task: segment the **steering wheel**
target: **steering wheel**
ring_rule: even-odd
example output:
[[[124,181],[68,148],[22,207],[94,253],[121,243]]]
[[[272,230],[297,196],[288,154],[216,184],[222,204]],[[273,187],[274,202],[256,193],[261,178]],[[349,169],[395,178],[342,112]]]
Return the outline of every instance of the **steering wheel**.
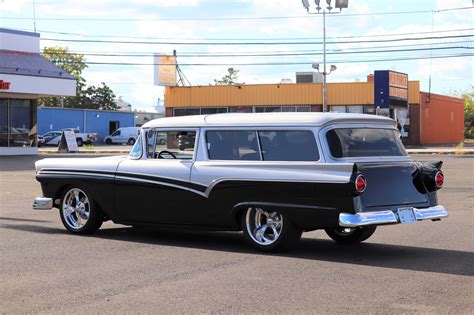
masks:
[[[175,154],[171,152],[166,150],[161,150],[163,151],[159,151],[161,152],[159,153],[157,158],[159,159],[163,159],[165,157],[162,157],[162,154],[167,154],[171,156],[172,157],[174,158],[172,159],[177,159],[176,155]]]

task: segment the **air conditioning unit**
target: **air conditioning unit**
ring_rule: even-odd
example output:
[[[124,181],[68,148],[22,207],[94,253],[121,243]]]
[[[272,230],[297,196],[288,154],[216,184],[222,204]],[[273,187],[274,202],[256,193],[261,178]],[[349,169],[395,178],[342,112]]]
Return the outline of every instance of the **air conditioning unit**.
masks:
[[[322,83],[323,81],[323,76],[321,73],[317,72],[297,72],[296,75],[296,83]]]

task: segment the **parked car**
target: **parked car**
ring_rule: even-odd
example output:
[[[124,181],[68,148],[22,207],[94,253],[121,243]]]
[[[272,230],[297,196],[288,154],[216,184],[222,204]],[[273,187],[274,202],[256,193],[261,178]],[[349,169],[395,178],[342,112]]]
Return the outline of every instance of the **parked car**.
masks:
[[[241,230],[248,242],[260,250],[271,251],[288,248],[301,238],[301,232],[322,229],[334,240],[341,243],[359,243],[369,238],[378,226],[399,223],[405,224],[423,220],[438,220],[449,215],[444,207],[438,204],[437,191],[443,184],[442,162],[421,162],[412,160],[407,154],[398,136],[398,131],[393,120],[375,115],[324,113],[263,113],[259,114],[224,114],[163,118],[146,123],[141,130],[141,135],[128,156],[85,159],[44,159],[36,162],[36,178],[41,184],[44,197],[35,198],[34,209],[58,208],[61,220],[66,229],[75,234],[94,233],[105,220],[133,226],[150,225],[173,227],[183,226],[219,230]],[[157,146],[158,134],[166,134],[168,139],[175,139],[181,134],[195,135],[192,149],[182,151],[172,142]]]
[[[97,133],[80,133],[79,130],[72,128],[66,128],[61,131],[50,131],[42,135],[38,135],[38,147],[45,146],[58,146],[62,135],[63,131],[74,131],[76,139],[78,146],[82,146],[84,144],[91,144],[97,140]]]
[[[107,144],[125,144],[134,145],[139,135],[140,129],[139,127],[125,127],[117,129],[114,133],[104,138],[104,142]]]

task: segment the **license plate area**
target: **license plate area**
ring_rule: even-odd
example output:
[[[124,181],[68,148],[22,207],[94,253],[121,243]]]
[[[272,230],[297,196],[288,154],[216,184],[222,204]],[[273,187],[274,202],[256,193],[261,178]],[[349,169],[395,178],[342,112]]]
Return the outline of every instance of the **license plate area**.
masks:
[[[416,222],[416,217],[412,208],[401,208],[403,209],[398,209],[397,212],[400,222],[400,223],[404,224],[405,223],[409,223]]]

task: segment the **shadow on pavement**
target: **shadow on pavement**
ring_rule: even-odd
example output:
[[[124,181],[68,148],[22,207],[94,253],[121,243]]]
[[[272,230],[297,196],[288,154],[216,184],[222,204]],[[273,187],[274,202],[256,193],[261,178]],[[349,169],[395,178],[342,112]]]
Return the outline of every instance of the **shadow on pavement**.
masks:
[[[35,222],[39,223],[46,222],[50,222],[52,221],[44,220],[30,219],[26,219],[10,217],[0,217],[0,222],[1,220],[8,221],[25,222]]]
[[[463,251],[383,244],[371,243],[367,242],[358,245],[348,246],[337,245],[334,241],[309,238],[303,238],[297,247],[289,252],[273,254],[257,252],[246,244],[241,233],[233,232],[219,232],[168,230],[145,228],[122,227],[118,228],[101,229],[93,235],[88,237],[123,241],[133,243],[191,248],[216,251],[223,251],[247,254],[288,257],[319,261],[324,261],[357,265],[439,273],[469,276],[474,276],[474,253]],[[69,234],[64,229],[52,228],[36,225],[13,225],[1,224],[0,227],[10,229],[36,233],[53,234]]]

